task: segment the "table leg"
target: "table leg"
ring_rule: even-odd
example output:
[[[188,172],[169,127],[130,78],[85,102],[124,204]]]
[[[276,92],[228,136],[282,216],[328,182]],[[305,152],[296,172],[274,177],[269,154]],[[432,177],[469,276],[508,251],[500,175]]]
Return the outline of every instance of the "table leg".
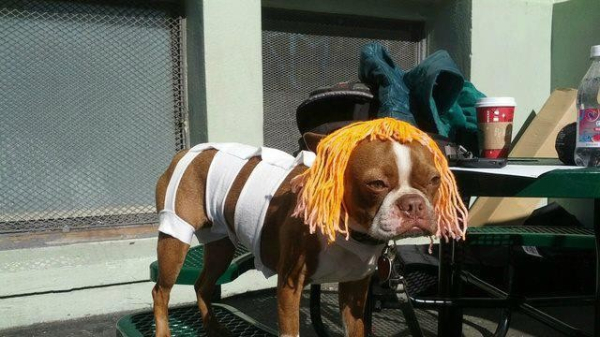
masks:
[[[462,297],[463,291],[463,283],[461,277],[464,258],[464,242],[462,241],[454,241],[453,244],[452,274],[451,295],[452,297],[457,298]],[[451,317],[453,323],[452,330],[452,336],[456,336],[458,337],[462,336],[463,311],[463,307],[456,307],[452,310]]]
[[[440,258],[438,280],[438,293],[440,297],[458,297],[460,288],[460,276],[456,270],[453,270],[454,264],[456,241],[451,241],[445,244],[444,240],[440,240],[440,250],[439,254]],[[462,334],[462,308],[456,307],[443,307],[438,310],[438,336],[460,337]]]
[[[444,240],[440,238],[439,251],[438,287],[438,297],[448,297],[451,283],[451,249],[450,244],[444,242]],[[449,308],[442,307],[438,311],[438,336],[444,336],[448,335],[448,326],[451,324],[449,314]]]
[[[594,320],[594,336],[600,337],[600,199],[594,199],[594,227],[596,246],[596,284],[595,293]]]

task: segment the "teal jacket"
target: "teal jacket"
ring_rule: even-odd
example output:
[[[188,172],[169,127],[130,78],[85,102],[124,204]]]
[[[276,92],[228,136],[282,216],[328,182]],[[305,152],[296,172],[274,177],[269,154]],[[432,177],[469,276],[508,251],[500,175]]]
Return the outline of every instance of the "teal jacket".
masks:
[[[441,50],[432,54],[411,70],[405,71],[395,65],[387,50],[381,45],[377,43],[369,43],[362,48],[360,57],[359,76],[360,80],[370,86],[377,96],[380,103],[378,117],[393,117],[407,122],[418,127],[423,131],[439,134],[466,146],[469,150],[476,150],[477,144],[477,127],[475,109],[475,102],[485,95],[477,90],[472,83],[466,81],[455,63],[446,51]]]

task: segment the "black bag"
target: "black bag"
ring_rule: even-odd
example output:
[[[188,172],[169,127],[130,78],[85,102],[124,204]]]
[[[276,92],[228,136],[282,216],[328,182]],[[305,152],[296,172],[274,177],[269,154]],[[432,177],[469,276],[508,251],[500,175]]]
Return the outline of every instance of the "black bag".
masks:
[[[323,87],[311,92],[308,98],[299,105],[296,111],[296,121],[300,134],[303,135],[308,132],[325,135],[354,122],[370,120],[376,118],[379,107],[379,103],[367,86],[360,82],[341,82],[331,86]],[[452,144],[447,137],[436,134],[428,133],[438,145],[443,152],[450,158],[458,155],[459,150],[457,144]],[[301,149],[307,149],[301,136],[298,142]]]
[[[323,134],[328,134],[344,126],[356,121],[362,121],[375,118],[378,108],[377,101],[373,99],[373,95],[368,87],[359,82],[342,82],[331,86],[320,88],[310,93],[309,98],[302,102],[297,109],[296,114],[297,127],[302,135],[308,132]]]

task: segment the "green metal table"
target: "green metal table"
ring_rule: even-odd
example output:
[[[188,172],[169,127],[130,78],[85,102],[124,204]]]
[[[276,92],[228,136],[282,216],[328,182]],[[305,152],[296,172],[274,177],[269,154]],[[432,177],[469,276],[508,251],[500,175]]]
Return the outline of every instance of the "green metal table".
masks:
[[[594,199],[594,226],[596,257],[596,284],[594,304],[594,336],[600,336],[600,168],[580,168],[570,169],[566,167],[551,170],[536,177],[532,176],[520,176],[504,174],[499,170],[473,170],[453,169],[456,178],[463,198],[474,196],[507,197],[550,197],[559,198]],[[442,242],[440,246],[439,293],[440,297],[450,297],[458,295],[456,288],[460,280],[455,259],[455,249],[461,242]],[[460,336],[462,332],[462,309],[458,306],[440,307],[439,312],[438,331],[440,336]],[[509,161],[509,168],[519,165],[526,165],[519,168],[527,170],[526,166],[555,165],[560,164],[555,160],[531,159],[522,158]],[[578,241],[578,236],[569,234],[563,237]]]

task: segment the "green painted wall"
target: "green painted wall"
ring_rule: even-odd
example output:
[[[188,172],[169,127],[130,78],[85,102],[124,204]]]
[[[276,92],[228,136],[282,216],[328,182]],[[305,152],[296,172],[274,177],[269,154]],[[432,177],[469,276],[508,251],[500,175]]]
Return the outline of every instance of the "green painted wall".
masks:
[[[514,96],[518,103],[515,125],[517,131],[531,112],[539,110],[551,91],[564,76],[557,71],[560,62],[551,61],[551,49],[555,55],[558,45],[551,46],[551,33],[572,14],[563,9],[572,2],[591,3],[596,0],[580,0],[554,4],[552,0],[494,0],[404,1],[380,0],[368,2],[357,0],[345,1],[342,7],[339,1],[329,0],[262,0],[204,0],[200,2],[188,1],[188,7],[200,8],[202,16],[193,20],[194,28],[187,31],[195,39],[193,52],[188,51],[188,64],[190,72],[196,79],[189,79],[192,144],[201,141],[241,141],[254,144],[262,144],[262,75],[260,6],[309,11],[372,16],[401,19],[422,20],[426,22],[429,52],[444,48],[448,50],[467,78],[471,79],[485,94],[497,96]],[[552,20],[553,4],[559,19]],[[204,26],[203,33],[197,31],[200,26]],[[194,73],[204,73],[204,78]]]
[[[471,79],[480,90],[489,96],[514,96],[518,105],[516,110],[514,136],[532,111],[538,112],[550,94],[551,42],[552,2],[545,0],[472,0]]]
[[[203,5],[202,1],[189,0],[185,2],[185,26],[186,60],[185,64],[187,79],[187,89],[188,129],[190,144],[196,144],[208,141],[205,70],[204,63],[204,34]]]
[[[429,53],[442,49],[446,49],[467,79],[470,78],[471,70],[471,62],[472,6],[471,1],[456,0],[450,1],[441,1],[434,7],[430,16],[426,22],[428,46]]]
[[[385,18],[419,20],[424,20],[431,15],[434,0],[407,0],[403,1],[385,0],[374,0],[370,1],[358,0],[346,0],[342,1],[338,0],[263,0],[262,5],[266,7],[328,13],[369,16]]]
[[[600,44],[600,0],[561,0],[556,2],[553,7],[552,33],[551,88],[568,87],[577,88],[590,65],[589,54],[591,46]],[[585,200],[553,199],[577,217],[587,227],[593,227],[593,205],[593,200]]]
[[[200,4],[195,4],[190,0],[188,7],[200,9],[202,13],[201,17],[188,18],[195,30],[202,30],[202,34],[194,30],[197,45],[201,39],[202,46],[195,45],[195,58],[187,61],[192,76],[198,76],[195,89],[190,86],[189,98],[190,104],[196,104],[195,120],[190,130],[192,134],[198,132],[195,141],[205,141],[201,135],[203,131],[203,112],[206,116],[206,140],[213,142],[239,142],[259,146],[263,144],[262,71],[261,40],[261,4],[259,0],[205,0]],[[190,62],[203,62],[203,66],[195,64],[196,71],[203,72],[203,77],[193,72]],[[198,26],[200,20],[204,25]],[[201,105],[205,102],[205,108]]]
[[[511,95],[516,97],[523,116],[517,118],[519,124],[526,112],[539,109],[554,86],[577,86],[589,64],[587,57],[590,45],[600,41],[592,41],[594,36],[600,37],[599,17],[599,0],[570,0],[554,4],[552,0],[432,0],[410,1],[380,0],[369,1],[359,0],[337,1],[327,0],[231,0],[186,0],[188,92],[191,144],[206,141],[238,141],[258,145],[262,143],[262,74],[260,5],[282,8],[427,21],[429,51],[446,48],[467,76],[489,95]],[[19,289],[19,291],[54,290],[119,282],[128,277],[133,281],[147,278],[147,265],[154,258],[155,240],[136,240],[133,246],[127,241],[97,245],[86,244],[57,247],[56,252],[29,249],[20,260],[24,265],[37,266],[33,262],[46,256],[73,256],[71,250],[99,257],[94,265],[73,262],[66,268],[60,266],[41,272],[38,267],[1,274],[7,282],[38,277],[49,279],[70,273],[85,275],[74,281],[86,283],[73,284],[74,279],[62,277],[47,288],[47,283],[39,283],[46,288]],[[7,318],[0,327],[31,324],[38,322],[73,318],[73,312],[81,316],[111,311],[149,308],[151,284],[134,285],[71,292],[67,295],[57,294],[13,298],[0,310]],[[29,308],[39,303],[57,303],[57,298],[66,299],[75,306],[62,308],[47,306],[34,315],[18,308]],[[183,291],[173,302],[178,303],[194,300],[187,289],[177,287]],[[237,286],[241,292],[251,287],[252,280],[244,279]],[[110,271],[114,265],[125,266],[128,272],[119,274]],[[104,257],[106,249],[117,253]]]
[[[589,54],[591,46],[600,44],[600,0],[564,0],[553,5],[552,33],[552,43],[551,84],[552,88],[563,87],[577,88],[590,65]]]

